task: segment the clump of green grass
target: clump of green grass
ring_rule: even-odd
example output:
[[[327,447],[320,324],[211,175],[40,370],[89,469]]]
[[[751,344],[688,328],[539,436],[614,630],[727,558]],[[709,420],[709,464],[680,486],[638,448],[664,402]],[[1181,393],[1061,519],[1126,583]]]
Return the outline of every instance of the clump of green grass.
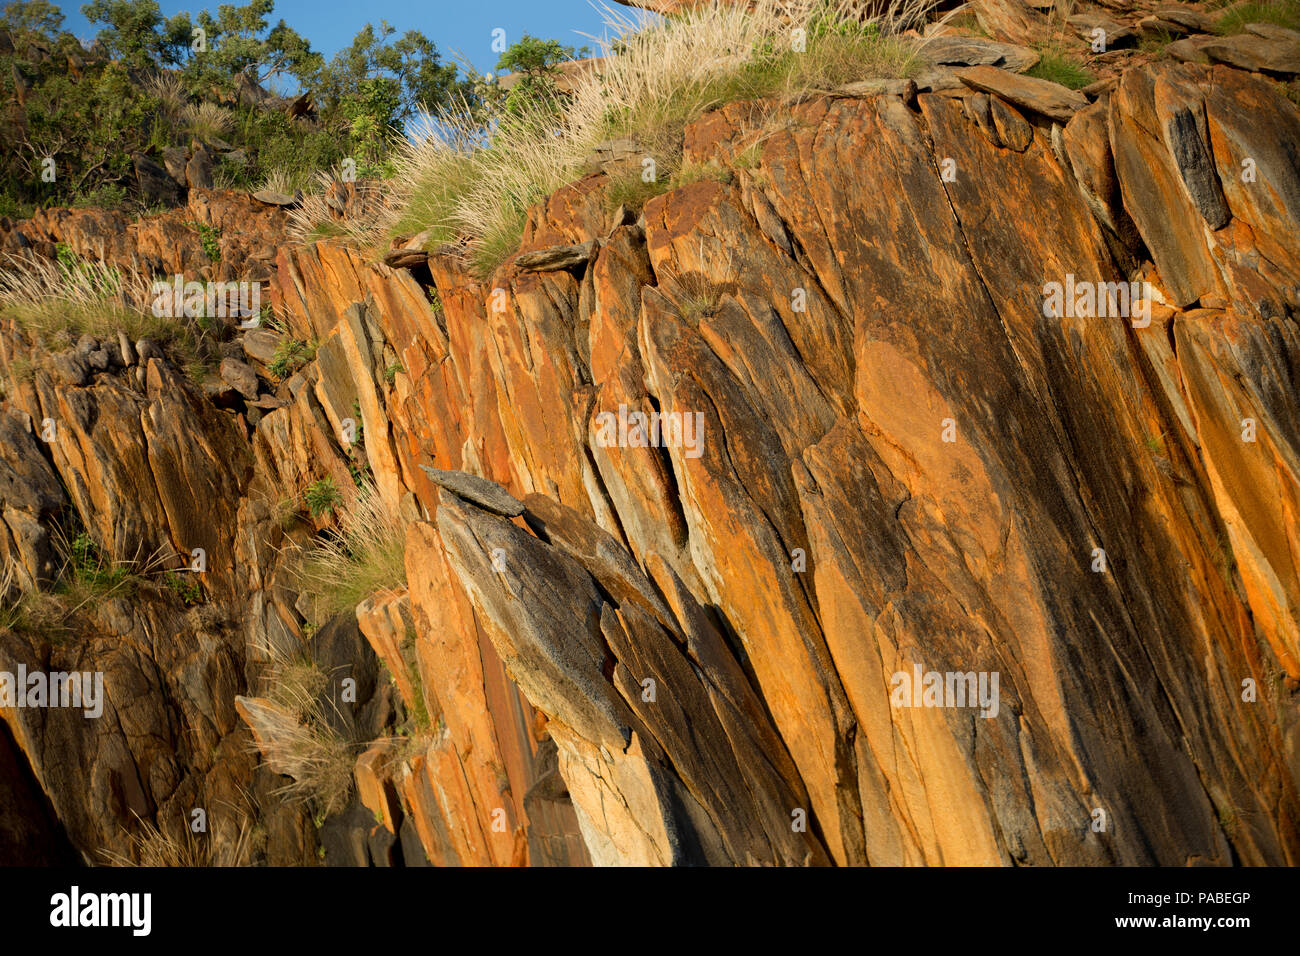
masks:
[[[1300,31],[1300,4],[1293,0],[1248,0],[1229,9],[1214,24],[1214,31],[1221,35],[1229,35],[1244,32],[1247,25],[1253,23],[1268,23],[1294,30]]]
[[[1026,75],[1053,82],[1073,90],[1082,89],[1095,81],[1095,77],[1076,59],[1057,48],[1049,47],[1040,50],[1041,60],[1027,71]]]
[[[1166,49],[1176,39],[1174,35],[1164,30],[1158,30],[1151,34],[1144,34],[1139,41],[1138,48],[1141,52],[1160,58],[1166,57]]]
[[[0,270],[0,313],[46,351],[57,351],[87,333],[102,341],[115,342],[120,331],[132,341],[147,339],[162,347],[179,365],[189,368],[192,380],[201,381],[218,354],[218,327],[212,320],[155,315],[152,287],[146,277],[101,263],[83,260],[61,243],[55,260],[28,256],[8,256]],[[30,378],[45,363],[33,362],[21,370]]]
[[[1226,837],[1230,840],[1235,838],[1240,828],[1240,818],[1235,808],[1225,803],[1218,806],[1217,811],[1218,821]]]
[[[708,109],[733,100],[771,98],[781,101],[871,77],[900,77],[919,69],[918,44],[899,34],[932,5],[928,0],[897,0],[882,14],[864,0],[755,0],[747,4],[705,4],[668,18],[604,8],[605,23],[616,40],[606,45],[604,62],[581,75],[557,114],[552,102],[517,108],[493,117],[486,131],[467,103],[416,124],[413,139],[401,148],[387,228],[391,236],[431,231],[430,245],[468,239],[474,272],[485,278],[517,247],[529,207],[582,173],[594,148],[603,141],[631,134],[656,164],[656,183],[670,183],[681,167],[683,130]],[[633,201],[652,191],[630,180],[618,187]],[[795,29],[803,30],[804,48],[795,50]]]
[[[312,359],[315,354],[315,348],[307,343],[293,339],[285,338],[280,341],[275,350],[271,363],[268,367],[269,371],[279,379],[287,378]]]
[[[714,161],[706,164],[687,164],[682,167],[674,179],[674,185],[679,188],[695,183],[705,181],[713,181],[730,185],[734,178],[734,173]]]
[[[130,573],[127,564],[112,561],[106,557],[90,534],[82,531],[73,538],[69,547],[69,568],[71,572],[70,584],[89,595],[99,596],[114,593],[127,579]]]
[[[699,181],[710,180],[726,183],[732,182],[734,175],[731,171],[716,163],[703,164],[687,164],[678,169],[672,176],[647,180],[639,168],[630,168],[613,175],[606,191],[605,202],[609,212],[624,206],[635,213],[640,213],[651,198]]]
[[[82,530],[74,534],[56,527],[52,536],[54,548],[59,560],[59,570],[48,590],[20,591],[14,567],[9,567],[0,581],[0,628],[58,636],[68,631],[71,622],[84,610],[96,607],[112,597],[127,597],[162,568],[161,555],[157,553],[145,560],[115,560],[103,549],[89,532]]]
[[[757,142],[750,145],[738,153],[733,160],[733,164],[737,169],[753,170],[760,166],[762,151],[762,144]]]
[[[427,735],[432,729],[432,722],[423,690],[423,682],[419,671],[416,647],[417,633],[409,623],[405,628],[403,640],[400,649],[409,682],[413,690],[413,696],[407,716],[407,726],[402,727],[403,735]]]
[[[74,338],[88,333],[99,338],[115,338],[120,329],[133,339],[146,338],[159,342],[185,342],[193,349],[198,331],[177,320],[154,316],[146,306],[151,300],[148,287],[142,279],[101,263],[80,261],[71,253],[60,250],[59,260],[10,256],[0,271],[0,313],[13,319],[19,328],[43,340],[65,331]]]
[[[370,479],[365,478],[355,500],[348,506],[339,510],[339,530],[322,537],[315,545],[301,554],[296,579],[298,588],[313,598],[313,605],[323,617],[354,609],[362,600],[379,591],[402,586],[406,582],[405,559],[405,524],[395,510],[388,507]]]

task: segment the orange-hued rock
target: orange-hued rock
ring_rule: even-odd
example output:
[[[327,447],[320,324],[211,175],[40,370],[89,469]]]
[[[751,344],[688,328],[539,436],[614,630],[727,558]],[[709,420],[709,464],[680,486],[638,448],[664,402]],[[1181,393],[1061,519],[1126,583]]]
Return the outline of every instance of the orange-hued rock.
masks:
[[[82,258],[141,273],[148,277],[182,275],[185,281],[233,281],[264,282],[271,277],[275,249],[288,241],[288,215],[284,210],[257,202],[247,194],[223,190],[191,189],[186,205],[131,221],[122,211],[98,209],[39,209],[32,218],[0,232],[0,252],[18,253],[27,249],[52,258],[56,244],[66,244],[71,252]],[[204,247],[204,235],[200,225],[217,244],[220,256],[214,261]]]
[[[226,343],[232,356],[251,355],[257,399],[195,386],[164,353],[113,366],[102,345],[64,341],[45,355],[11,321],[0,328],[0,543],[15,594],[48,588],[60,562],[56,531],[76,519],[112,558],[205,548],[204,604],[187,608],[181,592],[152,579],[71,616],[73,641],[0,630],[0,668],[89,662],[105,671],[114,722],[10,708],[0,746],[49,796],[58,825],[81,855],[123,846],[131,814],[160,821],[248,790],[247,814],[269,827],[258,861],[327,862],[457,865],[1293,865],[1300,860],[1300,404],[1300,179],[1287,144],[1300,142],[1300,115],[1271,79],[1226,66],[1162,60],[1125,69],[1086,96],[982,64],[939,93],[885,85],[784,103],[723,103],[685,128],[685,163],[728,172],[656,195],[640,211],[609,217],[607,172],[587,172],[530,209],[519,249],[482,282],[450,245],[406,263],[332,242],[276,247],[271,292],[290,339],[317,344],[313,360],[279,380],[270,339]],[[267,661],[307,657],[330,676],[322,695],[357,759],[349,804],[313,836],[309,811],[277,800],[279,762],[259,768],[248,747],[286,720],[266,689]],[[327,477],[350,508],[363,474],[403,523],[405,575],[324,623],[298,573],[297,550],[339,532],[336,515],[307,512],[305,491]],[[48,245],[75,235],[122,263],[136,251],[112,220],[46,211],[27,230]],[[1036,31],[1039,9],[1003,1],[978,8],[1011,31]],[[53,829],[16,790],[33,833]],[[1143,12],[1106,5],[1123,29]]]

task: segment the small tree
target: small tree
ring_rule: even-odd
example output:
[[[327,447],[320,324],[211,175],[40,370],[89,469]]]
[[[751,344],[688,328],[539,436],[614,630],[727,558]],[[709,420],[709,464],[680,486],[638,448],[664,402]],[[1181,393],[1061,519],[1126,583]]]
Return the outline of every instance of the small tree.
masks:
[[[352,43],[307,79],[326,113],[341,115],[347,124],[354,156],[360,160],[363,172],[380,172],[380,158],[387,154],[389,141],[420,108],[433,108],[445,103],[460,86],[455,66],[441,62],[436,46],[418,31],[409,31],[394,40],[395,29],[382,20],[378,29],[369,24],[358,32]]]
[[[82,12],[89,22],[104,24],[97,37],[110,55],[130,67],[143,68],[161,65],[172,66],[182,63],[189,53],[192,36],[190,18],[186,12],[170,18],[164,17],[156,0],[94,0],[82,6]]]
[[[540,39],[525,33],[521,39],[509,47],[501,56],[496,67],[498,71],[517,74],[519,79],[506,95],[503,102],[504,109],[513,113],[535,105],[541,105],[553,111],[558,110],[562,99],[557,81],[562,72],[559,66],[562,62],[585,56],[590,52],[586,46],[576,49],[553,39]]]

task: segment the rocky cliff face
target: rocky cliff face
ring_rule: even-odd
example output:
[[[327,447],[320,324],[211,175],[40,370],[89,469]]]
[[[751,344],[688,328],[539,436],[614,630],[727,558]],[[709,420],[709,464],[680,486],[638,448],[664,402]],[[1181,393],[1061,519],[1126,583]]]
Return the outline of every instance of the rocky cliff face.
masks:
[[[19,377],[24,335],[4,332],[0,546],[27,588],[48,577],[53,522],[75,512],[115,557],[205,549],[204,602],[192,608],[163,587],[79,609],[65,636],[3,633],[3,669],[103,670],[109,717],[6,709],[0,760],[27,767],[4,797],[52,856],[65,841],[94,863],[104,849],[131,856],[136,817],[161,824],[207,807],[215,841],[239,842],[236,818],[255,826],[253,861],[365,863],[506,864],[1295,864],[1300,850],[1297,741],[1300,461],[1300,115],[1268,71],[1170,58],[1122,69],[1086,96],[985,64],[940,64],[920,82],[781,104],[732,103],[686,130],[687,161],[726,172],[650,200],[640,218],[606,215],[603,172],[566,186],[533,210],[520,250],[486,284],[471,277],[454,250],[381,262],[340,244],[278,245],[269,284],[288,337],[319,343],[312,363],[275,385],[253,332],[241,345],[260,380],[249,397],[214,399],[158,355],[69,382],[44,369]],[[346,421],[359,415],[378,496],[406,522],[406,586],[376,593],[314,634],[285,556],[330,519],[285,520],[278,506],[326,476],[351,489]],[[259,680],[277,645],[307,649],[335,680],[357,681],[345,720],[357,750],[354,802],[322,821],[276,796],[277,775],[251,752],[280,726]],[[924,693],[926,673],[970,674],[980,702]],[[393,743],[394,714],[425,709],[432,729],[412,747]],[[38,440],[45,419],[58,423],[57,441]]]

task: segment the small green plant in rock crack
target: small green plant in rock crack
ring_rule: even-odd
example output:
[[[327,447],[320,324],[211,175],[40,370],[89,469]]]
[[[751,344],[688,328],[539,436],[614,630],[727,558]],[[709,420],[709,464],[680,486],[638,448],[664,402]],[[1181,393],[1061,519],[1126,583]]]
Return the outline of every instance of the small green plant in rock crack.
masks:
[[[78,580],[94,591],[110,592],[127,578],[130,569],[124,564],[107,561],[96,543],[89,533],[82,531],[71,542],[69,558],[72,571]]]
[[[287,378],[312,359],[315,354],[315,348],[311,345],[298,340],[285,338],[279,342],[273,355],[272,362],[268,367],[269,371],[279,379]]]
[[[331,477],[326,477],[313,482],[307,489],[304,495],[305,501],[310,512],[315,518],[326,513],[333,513],[342,501],[341,497]]]
[[[162,577],[163,583],[176,594],[180,597],[185,606],[191,607],[203,602],[203,590],[201,582],[195,577],[186,573],[171,571],[165,571]]]
[[[364,446],[365,440],[365,431],[364,420],[359,403],[359,399],[353,399],[352,404],[352,411],[356,426],[355,438],[353,443],[353,447]]]
[[[201,244],[205,254],[213,262],[219,262],[221,258],[220,241],[221,231],[215,227],[191,220],[188,225],[192,226],[199,233]]]
[[[347,449],[348,468],[354,484],[359,489],[363,489],[371,479],[372,470],[365,451],[365,434],[364,421],[359,404],[359,400],[354,399],[352,405],[353,418],[356,423],[356,431],[354,439]]]
[[[400,363],[393,363],[385,369],[384,377],[388,385],[394,385],[397,374],[404,372],[404,366]]]
[[[1065,52],[1062,47],[1050,45],[1040,45],[1041,60],[1027,71],[1025,75],[1059,84],[1073,90],[1079,90],[1094,82],[1096,78],[1076,59]]]

